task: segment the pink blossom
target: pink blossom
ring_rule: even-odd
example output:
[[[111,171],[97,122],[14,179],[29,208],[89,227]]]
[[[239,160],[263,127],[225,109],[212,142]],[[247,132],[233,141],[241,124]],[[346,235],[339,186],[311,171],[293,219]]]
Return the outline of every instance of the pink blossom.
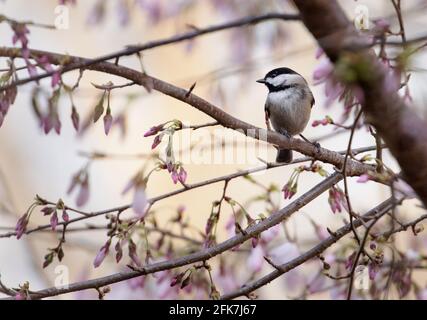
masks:
[[[51,216],[50,223],[51,227],[53,231],[55,230],[58,224],[58,217],[56,209]]]
[[[68,221],[69,223],[69,216],[66,210],[67,209],[63,209],[62,216],[62,220],[67,223]]]
[[[111,243],[111,239],[109,239],[101,248],[98,253],[94,260],[93,264],[95,268],[99,267],[105,258],[108,254],[110,245]]]
[[[145,208],[146,208],[148,202],[145,190],[142,185],[136,187],[132,203],[132,207],[135,212],[140,219],[141,217],[141,219],[145,217],[146,212]]]
[[[155,135],[161,131],[163,129],[164,125],[162,124],[160,125],[154,126],[150,128],[147,132],[144,133],[144,137],[146,137],[150,136]]]
[[[313,78],[315,86],[316,85],[325,82],[331,75],[334,69],[332,63],[327,58],[323,58],[319,63],[313,73]]]
[[[261,271],[264,261],[264,250],[262,246],[256,246],[256,247],[252,249],[250,254],[247,260],[247,268],[252,272],[257,272]]]
[[[81,184],[80,187],[80,189],[76,200],[76,204],[79,208],[80,207],[86,204],[89,198],[90,193],[89,190],[89,181],[87,175]]]
[[[47,134],[52,130],[50,129],[54,128],[57,134],[60,134],[61,128],[61,123],[59,119],[58,113],[54,111],[50,111],[48,115],[43,118],[43,126],[45,134]]]
[[[373,21],[376,28],[380,30],[379,31],[383,33],[386,32],[390,31],[390,23],[386,20],[384,18],[380,18]]]
[[[325,126],[331,123],[331,119],[326,117],[323,119],[319,120],[315,120],[312,122],[312,126],[315,127],[319,126],[320,125]]]
[[[344,208],[348,211],[347,205],[347,201],[343,191],[342,191],[339,187],[335,186],[329,189],[329,194],[328,201],[330,206],[333,213],[340,212],[342,211],[342,208]]]
[[[367,183],[365,182],[369,181],[370,178],[368,174],[362,174],[357,180],[358,183]]]
[[[111,128],[113,121],[113,119],[110,113],[107,113],[104,117],[103,119],[104,123],[104,131],[107,136]]]
[[[262,232],[260,237],[262,242],[265,244],[267,244],[269,243],[278,236],[279,233],[281,228],[281,224],[276,224],[276,225]]]
[[[258,247],[257,246],[259,242],[259,238],[255,236],[251,238],[251,242],[252,248]]]
[[[178,182],[180,177],[177,172],[175,168],[174,168],[172,172],[171,173],[171,177],[174,184],[178,184],[176,183]]]
[[[58,85],[61,81],[61,74],[58,70],[56,71],[52,74],[51,81],[51,87],[53,88]]]
[[[181,166],[180,169],[178,176],[178,180],[182,183],[184,184],[187,178],[187,173],[185,169]]]
[[[21,42],[22,46],[23,47],[27,47],[28,43],[27,33],[28,35],[30,32],[26,26],[25,24],[17,23],[13,23],[11,26],[14,32],[14,34],[12,40],[13,44],[15,44],[19,41]]]
[[[28,213],[25,213],[18,221],[15,228],[16,235],[17,239],[20,239],[23,234],[25,233],[29,220]]]
[[[22,292],[18,292],[14,297],[15,300],[26,300],[26,296],[25,293]]]
[[[282,189],[283,195],[285,200],[286,199],[290,199],[296,194],[297,190],[297,183],[293,183],[293,181],[289,181]]]
[[[300,253],[298,247],[293,243],[286,242],[270,250],[269,255],[270,255],[273,262],[279,265],[283,264],[297,257]]]
[[[151,148],[154,149],[161,143],[162,134],[158,135],[155,137],[152,145]]]

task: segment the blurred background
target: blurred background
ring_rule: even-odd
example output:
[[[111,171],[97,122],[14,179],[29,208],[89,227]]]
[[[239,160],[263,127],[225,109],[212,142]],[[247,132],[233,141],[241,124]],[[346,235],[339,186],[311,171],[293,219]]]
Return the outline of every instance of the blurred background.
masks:
[[[22,87],[0,130],[0,227],[13,227],[37,194],[52,201],[62,198],[70,207],[75,205],[75,194],[67,195],[66,191],[73,175],[88,163],[82,153],[101,152],[120,156],[90,162],[90,198],[83,210],[90,212],[130,203],[132,194],[121,195],[123,188],[146,160],[129,155],[150,153],[152,138],[144,138],[143,134],[152,126],[175,118],[193,125],[211,121],[207,116],[176,100],[155,92],[149,94],[141,87],[130,87],[111,91],[112,115],[126,115],[126,135],[116,124],[106,137],[101,121],[91,125],[82,134],[76,134],[70,119],[70,102],[66,94],[61,97],[59,111],[62,122],[62,134],[43,134],[30,103],[33,83]],[[194,40],[144,51],[142,57],[143,66],[148,74],[187,89],[197,81],[193,92],[220,107],[234,116],[257,126],[264,127],[264,106],[267,90],[255,82],[273,68],[287,66],[301,73],[310,84],[316,100],[310,121],[330,116],[339,120],[344,110],[340,104],[325,106],[323,86],[313,86],[312,74],[318,63],[315,56],[316,44],[301,23],[274,20],[252,26],[228,30],[200,37]],[[236,0],[224,1],[203,0],[143,1],[78,1],[76,5],[68,5],[69,25],[67,29],[55,30],[31,27],[29,48],[92,58],[116,51],[130,44],[140,44],[191,30],[191,26],[204,27],[246,16],[272,12],[296,12],[285,0],[253,1]],[[12,287],[29,280],[32,290],[53,286],[57,261],[42,270],[43,257],[49,247],[56,243],[57,235],[49,231],[22,237],[0,238],[0,272],[4,283]],[[120,269],[111,257],[96,271],[92,265],[93,258],[106,239],[104,230],[69,235],[66,244],[66,255],[61,264],[68,267],[70,282],[107,275]],[[158,202],[154,208],[157,221],[164,224],[174,215],[178,206],[185,205],[186,213],[192,224],[202,230],[210,213],[212,202],[220,198],[223,184],[213,184]],[[346,213],[332,214],[325,193],[303,209],[288,222],[288,227],[297,237],[302,251],[316,242],[309,216],[320,225],[334,229],[342,224]],[[0,14],[21,21],[29,20],[52,25],[57,15],[58,1],[5,0],[0,2]],[[100,93],[91,83],[103,84],[109,81],[122,85],[126,80],[87,70],[73,98],[82,120],[90,115]],[[243,163],[196,163],[183,159],[190,183],[262,165],[255,157]],[[361,184],[350,178],[350,191],[355,212],[363,213],[390,195],[389,190],[374,183]],[[424,113],[427,59],[423,50],[412,61],[413,72],[409,86],[420,115]],[[404,14],[408,38],[415,37],[426,30],[425,16],[427,9],[425,1],[404,1]],[[354,16],[357,6],[363,4],[369,8],[370,18],[385,17],[394,29],[398,25],[390,1],[364,1],[340,0],[350,18]],[[332,126],[309,126],[305,131],[305,137],[315,139],[337,133],[320,141],[323,147],[338,151],[346,150],[349,132],[340,133]],[[265,185],[276,184],[280,190],[288,180],[295,166],[287,166],[255,174],[254,178]],[[241,178],[230,182],[227,194],[242,203],[260,193],[259,189]],[[147,187],[147,194],[151,197],[177,189],[166,172],[154,173]],[[287,292],[279,279],[260,291],[260,297],[286,299],[293,292]],[[298,189],[298,196],[322,180],[321,176],[311,173],[301,174]],[[353,147],[374,146],[374,139],[363,127],[355,136]],[[141,293],[118,286],[108,298],[145,298]],[[420,214],[415,201],[408,201],[398,209],[404,218]],[[7,24],[0,24],[1,46],[12,46],[13,33]],[[191,138],[199,140],[194,157],[206,155],[210,140],[202,135]],[[140,62],[133,56],[120,59],[121,64],[140,70]],[[247,209],[254,216],[265,211],[265,204],[256,201]],[[47,224],[48,220],[40,214],[32,214],[31,225]],[[67,295],[59,298],[96,298],[96,292]],[[64,75],[63,80],[71,86],[76,80],[78,71]],[[237,139],[239,146],[247,142],[242,136],[226,132],[227,139]],[[288,203],[278,191],[273,198],[281,208]],[[276,149],[269,147],[264,160],[274,161]],[[220,223],[223,227],[232,213],[225,207]],[[391,168],[398,168],[386,151],[385,161]],[[402,249],[414,237],[408,232],[409,238],[401,237]],[[425,287],[425,279],[421,271],[417,277]],[[50,80],[43,80],[40,85],[48,89]],[[99,216],[94,222],[106,223],[105,218]],[[310,298],[330,298],[325,293]],[[1,69],[6,67],[6,59],[1,59]],[[213,133],[215,129],[205,129],[205,133]],[[219,241],[228,236],[223,231]],[[331,165],[324,168],[332,173]]]

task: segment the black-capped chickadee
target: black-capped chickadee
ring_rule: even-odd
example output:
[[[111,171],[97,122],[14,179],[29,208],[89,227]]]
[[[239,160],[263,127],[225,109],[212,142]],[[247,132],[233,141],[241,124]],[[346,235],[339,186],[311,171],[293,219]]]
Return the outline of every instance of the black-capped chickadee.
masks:
[[[288,137],[289,138],[295,135],[300,134],[303,139],[306,140],[301,134],[308,122],[310,117],[311,109],[315,102],[315,100],[306,80],[299,74],[291,69],[282,66],[267,73],[263,79],[257,80],[258,83],[265,84],[269,91],[265,105],[265,118],[268,130],[270,127],[270,121],[275,131]],[[287,163],[292,161],[292,150],[284,149],[279,149],[277,155],[276,162],[285,162]]]

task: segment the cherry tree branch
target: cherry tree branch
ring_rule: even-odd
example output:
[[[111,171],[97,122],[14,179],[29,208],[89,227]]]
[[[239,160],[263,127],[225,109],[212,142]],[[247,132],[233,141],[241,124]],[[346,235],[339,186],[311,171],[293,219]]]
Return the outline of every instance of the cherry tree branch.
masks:
[[[289,163],[267,163],[262,166],[250,169],[237,171],[237,172],[194,183],[188,183],[183,188],[176,190],[148,199],[148,202],[152,205],[159,201],[179,194],[187,191],[192,190],[209,185],[225,181],[230,181],[234,179],[254,173],[281,167],[313,160],[313,157],[302,157]],[[130,208],[132,204],[127,204],[121,206],[94,212],[85,212],[69,206],[65,206],[65,209],[71,211],[81,214],[81,217],[70,219],[66,224],[71,224],[98,216],[116,212],[124,211]],[[28,230],[23,233],[26,235],[51,228],[51,224],[45,224]],[[357,148],[351,150],[352,154],[355,155],[365,152],[375,150],[376,146]],[[16,235],[16,231],[11,231],[0,235],[0,238],[8,238]],[[48,205],[56,205],[56,202],[45,200]],[[60,221],[57,225],[64,225],[66,222]],[[345,154],[347,150],[338,152],[341,154]]]
[[[106,62],[100,62],[95,64],[89,64],[88,69],[102,72],[122,77],[149,88],[152,88],[166,95],[170,96],[187,104],[210,116],[223,126],[237,131],[249,137],[259,140],[266,141],[272,144],[280,147],[294,150],[323,162],[329,163],[339,168],[343,167],[344,161],[344,157],[339,153],[323,148],[319,148],[312,144],[296,138],[288,138],[278,133],[260,128],[243,121],[232,116],[221,109],[193,93],[189,94],[188,90],[183,89],[161,80],[147,75],[143,73],[126,67]],[[36,50],[30,50],[31,55],[36,57],[47,56],[52,64],[59,64],[66,59],[72,62],[81,63],[91,60],[78,57],[65,55]],[[348,160],[346,167],[346,172],[347,176],[357,176],[373,169],[373,166],[364,164],[353,160]],[[21,49],[4,47],[0,49],[0,56],[14,57],[12,58],[22,57]]]
[[[253,291],[264,286],[277,278],[283,274],[316,257],[339,240],[351,232],[353,227],[357,228],[363,225],[363,223],[377,217],[381,217],[391,210],[392,207],[398,203],[391,198],[388,199],[374,208],[370,210],[360,218],[353,221],[353,223],[349,223],[336,231],[329,237],[301,255],[294,259],[282,265],[276,266],[276,270],[259,279],[246,284],[236,291],[224,295],[220,298],[225,300],[232,299],[242,296],[248,296]],[[399,200],[403,202],[403,199]]]
[[[298,21],[300,16],[293,14],[269,13],[263,15],[246,17],[233,21],[212,26],[204,28],[200,28],[193,27],[191,31],[164,39],[152,41],[141,45],[133,45],[119,51],[95,58],[78,61],[71,61],[66,65],[61,68],[61,74],[78,69],[85,69],[92,65],[97,63],[114,59],[118,59],[121,57],[137,54],[143,51],[167,45],[193,39],[199,36],[224,30],[250,25],[254,25],[263,22],[276,19],[286,21]],[[2,90],[12,86],[16,86],[35,81],[52,76],[56,71],[48,72],[24,79],[18,80],[11,85],[7,85],[0,88]]]
[[[377,130],[400,165],[407,181],[417,193],[423,203],[427,206],[427,125],[400,97],[396,91],[390,92],[387,88],[386,79],[390,76],[387,71],[371,49],[355,50],[353,44],[363,40],[336,0],[315,0],[311,1],[293,0],[300,12],[303,22],[330,58],[332,62],[336,63],[344,56],[350,57],[350,65],[356,73],[357,83],[364,91],[364,101],[362,107],[367,119]]]
[[[342,179],[341,173],[335,173],[328,177],[291,203],[282,209],[272,214],[267,218],[256,224],[247,228],[244,233],[239,234],[221,243],[188,255],[181,257],[147,265],[138,270],[122,272],[90,280],[70,284],[64,288],[53,287],[30,293],[30,299],[39,299],[92,288],[100,288],[107,285],[123,281],[143,275],[155,273],[164,270],[174,269],[179,267],[198,262],[208,260],[246,241],[277,224],[289,218],[300,209],[337,183]]]

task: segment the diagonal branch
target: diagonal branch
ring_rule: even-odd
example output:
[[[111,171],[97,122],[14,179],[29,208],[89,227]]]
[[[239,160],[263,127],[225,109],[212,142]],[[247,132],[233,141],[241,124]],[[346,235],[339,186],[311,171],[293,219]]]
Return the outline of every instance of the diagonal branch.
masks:
[[[241,288],[231,293],[225,294],[220,298],[225,300],[232,299],[242,296],[246,296],[253,291],[267,284],[287,272],[295,268],[309,260],[314,258],[323,252],[343,237],[351,232],[353,227],[358,228],[363,224],[361,218],[364,221],[368,221],[373,218],[381,217],[391,210],[392,207],[397,204],[392,198],[390,198],[369,211],[359,219],[353,221],[353,223],[349,223],[338,230],[332,235],[315,246],[303,254],[292,260],[282,265],[276,266],[276,270],[259,279],[245,285]],[[401,202],[404,199],[400,199]]]
[[[39,299],[92,288],[99,288],[104,286],[144,275],[155,273],[163,270],[167,270],[202,261],[206,261],[213,257],[233,248],[238,245],[248,240],[273,226],[278,224],[292,216],[296,212],[319,196],[342,179],[341,173],[335,173],[328,177],[291,203],[282,209],[274,213],[267,218],[257,224],[247,228],[244,233],[235,236],[219,244],[182,257],[147,265],[139,270],[122,272],[107,276],[81,282],[73,283],[65,287],[53,287],[31,293],[31,299]]]
[[[373,50],[367,49],[355,51],[354,44],[363,40],[336,0],[315,0],[309,1],[293,0],[300,11],[301,17],[304,23],[330,58],[332,62],[336,63],[346,54],[352,68],[356,73],[357,83],[363,91],[365,100],[362,106],[367,119],[377,130],[400,165],[407,181],[416,192],[423,203],[427,206],[427,123],[420,118],[400,97],[397,92],[389,89],[386,81],[390,82],[388,71],[377,58]]]
[[[188,90],[183,89],[156,78],[126,67],[106,62],[101,62],[96,64],[89,64],[88,69],[102,72],[122,77],[144,86],[152,87],[156,90],[183,102],[210,116],[223,126],[237,131],[249,137],[259,140],[266,141],[282,148],[291,149],[324,162],[332,164],[340,169],[344,163],[344,157],[339,153],[323,148],[319,148],[312,144],[299,139],[292,138],[288,138],[278,133],[260,128],[243,121],[232,116],[221,109],[200,97],[192,93],[188,94]],[[66,59],[69,61],[79,63],[91,60],[73,56],[69,56],[36,50],[30,50],[31,55],[36,57],[47,56],[52,64],[59,64]],[[357,176],[374,169],[373,166],[364,164],[353,160],[348,160],[346,167],[347,176]],[[22,57],[21,49],[4,47],[0,49],[0,56],[5,56],[13,58]]]
[[[254,25],[263,22],[276,19],[286,21],[298,21],[300,16],[293,14],[269,13],[264,15],[246,17],[229,22],[204,28],[195,28],[191,31],[164,39],[152,41],[141,45],[137,45],[129,46],[122,50],[102,56],[96,58],[79,61],[71,61],[61,69],[61,74],[74,70],[87,68],[92,65],[97,63],[114,59],[119,59],[120,57],[133,55],[149,49],[193,39],[199,36],[224,30],[250,25]],[[2,90],[12,86],[16,86],[35,81],[52,76],[56,71],[51,72],[48,72],[24,79],[19,80],[13,83],[0,88]]]
[[[254,168],[244,170],[240,170],[234,173],[229,174],[194,183],[188,183],[185,187],[148,199],[148,202],[152,205],[157,202],[184,192],[227,180],[230,181],[237,178],[258,172],[304,162],[314,160],[310,157],[302,157],[297,159],[296,159],[290,163],[266,163],[266,165]],[[65,205],[65,209],[78,213],[82,215],[82,216],[69,220],[66,224],[71,224],[80,221],[89,219],[98,216],[110,213],[123,211],[130,208],[132,204],[127,204],[121,206],[94,212],[85,212]],[[24,233],[26,235],[51,228],[51,224],[44,224],[28,230]],[[351,150],[353,155],[373,150],[375,150],[376,146],[369,146],[371,147],[356,148]],[[8,238],[16,235],[16,231],[11,231],[0,235],[0,238]],[[46,204],[54,205],[57,203],[46,200]],[[345,154],[346,151],[340,151],[339,154]],[[59,222],[58,225],[62,225],[66,222]]]

